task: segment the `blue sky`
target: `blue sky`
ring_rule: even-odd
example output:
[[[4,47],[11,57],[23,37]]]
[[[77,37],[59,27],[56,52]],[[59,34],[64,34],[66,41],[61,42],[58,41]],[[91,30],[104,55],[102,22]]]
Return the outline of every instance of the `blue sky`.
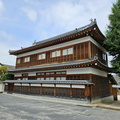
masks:
[[[116,0],[0,0],[0,63],[15,65],[15,56],[9,55],[8,51],[11,50],[15,50],[32,45],[34,41],[34,40],[39,41],[58,35],[62,33],[67,32],[76,28],[78,28],[90,23],[89,19],[94,18],[98,19],[97,20],[98,25],[101,31],[105,34],[105,32],[109,23],[108,19],[108,15],[112,12],[111,11],[112,4],[116,2]]]

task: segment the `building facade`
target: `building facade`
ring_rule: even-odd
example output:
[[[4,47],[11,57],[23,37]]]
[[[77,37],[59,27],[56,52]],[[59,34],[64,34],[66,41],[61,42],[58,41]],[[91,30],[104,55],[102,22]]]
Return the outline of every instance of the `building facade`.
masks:
[[[34,91],[39,94],[46,94],[51,91],[51,94],[61,96],[66,96],[83,97],[88,96],[92,98],[92,99],[104,97],[110,95],[110,86],[111,82],[107,74],[113,70],[108,67],[108,63],[107,52],[103,46],[103,41],[106,39],[99,29],[96,23],[96,19],[89,24],[85,26],[63,34],[50,38],[46,40],[35,42],[32,46],[15,51],[11,50],[8,52],[12,55],[16,55],[16,69],[10,69],[9,72],[15,73],[14,81],[6,81],[5,84],[13,84],[14,88],[9,86],[9,90],[26,93],[31,93]],[[44,88],[41,90],[39,89]]]

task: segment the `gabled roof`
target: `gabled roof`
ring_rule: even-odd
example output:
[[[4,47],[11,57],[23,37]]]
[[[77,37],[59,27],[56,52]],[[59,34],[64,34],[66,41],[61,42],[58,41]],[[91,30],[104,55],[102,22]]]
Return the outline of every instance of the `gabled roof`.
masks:
[[[64,42],[66,42],[80,38],[87,36],[91,36],[92,37],[98,42],[101,44],[104,41],[105,37],[101,32],[98,27],[95,19],[94,22],[92,19],[91,23],[85,26],[78,28],[76,28],[76,29],[65,33],[51,38],[41,41],[38,42],[34,42],[32,46],[24,48],[22,48],[18,50],[9,50],[9,53],[12,55],[17,55],[22,53],[27,52],[38,49],[46,47],[57,44]]]

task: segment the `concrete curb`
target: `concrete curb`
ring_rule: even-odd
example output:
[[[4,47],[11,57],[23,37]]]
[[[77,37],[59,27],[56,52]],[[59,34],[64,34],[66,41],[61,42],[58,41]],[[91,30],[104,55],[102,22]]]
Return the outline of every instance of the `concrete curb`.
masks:
[[[114,110],[119,110],[120,112],[120,107],[109,106],[105,105],[96,105],[96,107],[101,108]]]

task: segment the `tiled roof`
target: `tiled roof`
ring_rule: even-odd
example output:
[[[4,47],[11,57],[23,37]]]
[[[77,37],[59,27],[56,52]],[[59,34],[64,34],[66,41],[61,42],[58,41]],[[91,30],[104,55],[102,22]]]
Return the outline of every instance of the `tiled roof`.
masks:
[[[52,84],[56,84],[54,83],[59,84],[74,84],[87,85],[91,85],[95,84],[88,80],[51,80],[53,81],[49,80],[7,80],[3,82],[6,83],[37,83],[35,84],[40,83]]]
[[[9,72],[14,71],[26,70],[30,70],[43,68],[47,68],[60,67],[65,66],[78,65],[86,63],[92,62],[96,60],[96,58],[91,59],[82,61],[80,61],[70,62],[57,64],[44,65],[40,66],[35,66],[26,68],[12,69],[8,69]]]

